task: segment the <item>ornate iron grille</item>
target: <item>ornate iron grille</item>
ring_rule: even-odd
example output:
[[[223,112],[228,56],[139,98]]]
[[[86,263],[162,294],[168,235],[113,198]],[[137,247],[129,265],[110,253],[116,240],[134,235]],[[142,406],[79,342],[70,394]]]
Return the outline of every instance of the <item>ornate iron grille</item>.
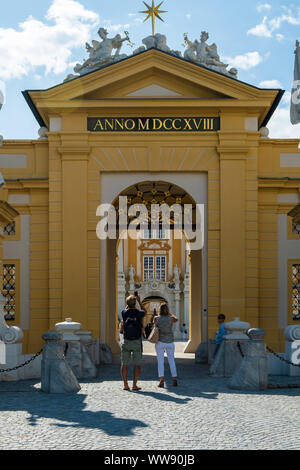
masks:
[[[9,236],[15,235],[15,222],[11,222],[13,223],[7,224],[4,228],[4,235]]]
[[[300,320],[300,264],[294,264],[292,267],[292,304],[293,320]]]
[[[16,271],[16,266],[13,264],[3,264],[3,288],[2,292],[6,299],[6,303],[4,307],[5,315],[5,320],[11,321],[15,319],[16,300],[15,293]]]
[[[300,224],[294,223],[293,222],[292,229],[293,234],[297,234],[300,235]]]

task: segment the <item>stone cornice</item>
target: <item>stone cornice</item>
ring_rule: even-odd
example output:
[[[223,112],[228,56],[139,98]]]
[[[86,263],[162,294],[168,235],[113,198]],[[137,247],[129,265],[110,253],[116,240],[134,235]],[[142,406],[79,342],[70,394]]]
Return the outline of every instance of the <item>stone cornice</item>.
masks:
[[[6,225],[12,222],[19,214],[12,206],[5,201],[0,201],[0,224],[5,225]]]
[[[297,224],[300,224],[300,204],[299,204],[291,210],[288,214],[289,216],[293,218],[293,222]]]
[[[249,147],[247,146],[239,146],[235,147],[231,146],[221,146],[216,148],[220,156],[220,160],[244,160],[246,159],[249,152]]]
[[[38,178],[34,179],[7,179],[5,180],[6,184],[6,186],[9,190],[13,190],[34,189],[48,189],[49,187],[49,180],[46,178]]]
[[[294,206],[294,203],[287,203],[281,204],[283,203],[272,202],[274,203],[264,203],[258,204],[259,210],[259,212],[270,212],[280,214],[288,214]]]
[[[273,189],[284,188],[295,189],[300,190],[300,179],[296,178],[294,179],[285,177],[281,178],[271,177],[270,178],[258,177],[258,187],[261,189]]]
[[[62,146],[64,147],[59,147],[57,150],[58,152],[61,156],[62,161],[88,161],[90,157],[91,149],[91,147],[68,147]]]

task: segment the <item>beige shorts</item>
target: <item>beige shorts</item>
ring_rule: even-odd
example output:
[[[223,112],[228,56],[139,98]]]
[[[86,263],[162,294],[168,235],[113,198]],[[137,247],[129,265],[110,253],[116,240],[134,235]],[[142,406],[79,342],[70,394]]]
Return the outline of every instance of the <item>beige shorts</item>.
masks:
[[[122,365],[127,365],[130,363],[131,357],[132,355],[133,359],[133,364],[136,365],[141,365],[142,361],[142,344],[141,339],[135,340],[127,340],[125,339],[123,345],[122,343],[121,356],[121,361]]]

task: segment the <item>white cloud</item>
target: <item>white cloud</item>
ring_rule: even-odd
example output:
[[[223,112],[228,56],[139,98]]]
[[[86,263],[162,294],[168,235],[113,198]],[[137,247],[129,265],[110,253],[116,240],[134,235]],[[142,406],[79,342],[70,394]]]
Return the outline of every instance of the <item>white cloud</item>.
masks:
[[[262,11],[267,10],[269,10],[267,11],[271,10],[272,6],[270,4],[266,3],[264,4],[258,4],[257,7],[257,11],[261,13]]]
[[[270,138],[300,138],[300,126],[295,126],[291,124],[290,119],[290,108],[291,92],[286,91],[282,98],[280,105],[276,110],[274,114],[268,124],[268,127],[270,131]],[[260,82],[259,87],[274,88],[283,88],[281,82],[275,79]]]
[[[191,15],[189,12],[187,15],[186,13],[186,17],[189,21],[191,19]]]
[[[287,91],[286,91],[282,98],[281,103],[284,105],[289,105],[291,101],[291,92]]]
[[[249,52],[242,55],[239,55],[233,58],[231,57],[226,57],[223,59],[227,62],[228,62],[231,67],[235,67],[244,70],[248,70],[258,65],[263,61],[263,57],[259,54],[260,53],[256,51],[254,52]]]
[[[279,30],[284,22],[294,26],[300,26],[300,10],[298,7],[297,11],[293,11],[290,9],[286,9],[287,13],[270,19],[266,16],[264,16],[262,22],[254,27],[248,30],[247,33],[249,35],[253,35],[259,37],[272,38],[274,32]],[[275,37],[280,41],[285,37],[279,33]]]
[[[52,72],[56,74],[62,73],[67,69],[69,60],[72,54],[72,48],[84,46],[85,42],[89,40],[92,29],[99,24],[99,15],[92,11],[86,9],[82,4],[75,0],[53,0],[46,16],[46,22],[40,21],[31,16],[22,23],[19,24],[19,30],[8,28],[9,29],[0,28],[0,54],[1,60],[0,77],[6,80],[13,78],[20,78],[40,67],[45,67],[47,73]]]
[[[293,126],[290,121],[290,108],[278,108],[275,112],[268,125],[270,132],[270,138],[300,138],[300,126]]]
[[[130,13],[127,15],[137,23],[143,23],[144,20],[141,18],[137,17],[137,14],[135,13]]]
[[[255,36],[262,37],[271,38],[272,36],[272,32],[273,32],[268,25],[268,20],[266,16],[263,19],[262,23],[261,23],[253,28],[249,29],[247,33],[248,35],[250,34]]]
[[[278,88],[282,89],[283,87],[280,81],[279,81],[275,79],[273,80],[267,80],[260,82],[258,86],[261,88]]]
[[[120,32],[124,30],[129,29],[131,25],[129,23],[127,24],[111,24],[113,23],[109,20],[105,20],[104,22],[105,28],[107,28],[108,31],[114,33]]]

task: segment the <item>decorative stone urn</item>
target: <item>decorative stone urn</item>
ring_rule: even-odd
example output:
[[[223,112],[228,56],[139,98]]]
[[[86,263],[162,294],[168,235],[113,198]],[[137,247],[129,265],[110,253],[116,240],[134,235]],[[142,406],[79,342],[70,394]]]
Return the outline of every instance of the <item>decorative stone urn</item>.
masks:
[[[235,318],[235,320],[231,322],[225,323],[224,322],[224,327],[227,332],[227,335],[223,338],[227,340],[231,340],[235,339],[237,340],[244,339],[249,339],[246,333],[250,328],[250,324],[247,322],[241,322],[239,318]]]
[[[266,332],[264,329],[256,328],[252,328],[247,331],[247,333],[248,337],[252,340],[258,340],[263,341],[265,336],[266,336]]]
[[[57,323],[55,326],[56,330],[63,335],[63,338],[62,338],[64,342],[73,341],[80,341],[80,337],[76,334],[74,334],[80,330],[81,330],[81,324],[77,322],[73,322],[71,318],[67,318],[65,322]]]
[[[81,324],[77,322],[73,322],[71,318],[67,318],[65,322],[59,323],[55,325],[57,331],[62,334],[62,340],[64,347],[66,359],[69,365],[77,378],[93,378],[97,376],[97,369],[89,356],[86,348],[84,344],[84,337],[91,337],[89,332],[84,332],[78,333],[81,329]]]

